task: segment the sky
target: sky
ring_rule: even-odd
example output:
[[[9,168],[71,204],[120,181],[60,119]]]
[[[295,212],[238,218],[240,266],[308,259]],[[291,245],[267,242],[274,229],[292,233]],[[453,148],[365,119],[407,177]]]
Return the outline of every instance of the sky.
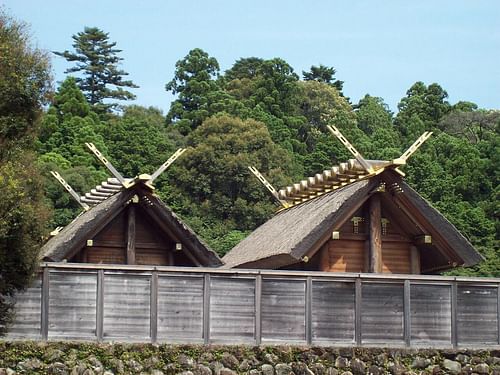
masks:
[[[137,95],[136,104],[160,108],[166,113],[174,96],[164,90],[165,84],[173,78],[176,62],[184,57],[192,48],[201,48],[218,60],[222,71],[229,69],[236,60],[243,57],[281,58],[288,62],[298,74],[314,65],[322,64],[336,68],[336,78],[344,81],[344,92],[355,104],[366,94],[382,97],[393,111],[397,111],[397,104],[414,82],[421,81],[427,84],[438,82],[448,93],[451,104],[461,100],[474,102],[481,108],[500,109],[500,0],[418,0],[336,1],[257,0],[247,1],[223,0],[197,1],[155,0],[0,0],[0,4],[12,16],[29,24],[33,38],[38,47],[50,51],[72,50],[72,36],[88,26],[95,26],[109,33],[110,40],[116,42],[123,59],[121,67],[140,88],[131,90]],[[57,83],[65,78],[64,70],[73,65],[54,55],[52,59],[53,72]]]

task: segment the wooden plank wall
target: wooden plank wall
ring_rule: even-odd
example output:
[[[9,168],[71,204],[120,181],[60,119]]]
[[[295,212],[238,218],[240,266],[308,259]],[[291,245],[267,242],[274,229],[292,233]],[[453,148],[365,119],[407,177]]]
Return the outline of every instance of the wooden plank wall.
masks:
[[[443,345],[450,342],[451,338],[451,285],[424,285],[413,285],[411,289],[411,340],[416,343],[424,343],[435,342]]]
[[[105,273],[104,278],[103,324],[104,328],[103,332],[103,336],[109,340],[126,339],[124,340],[135,339],[139,341],[144,341],[150,337],[150,279],[147,275],[133,274],[125,275],[123,274]]]
[[[96,317],[97,283],[97,272],[87,273],[76,272],[76,273],[50,273],[48,328],[48,334],[50,339],[91,339],[96,336]]]
[[[303,280],[264,278],[262,284],[262,342],[292,342],[294,341],[305,342],[305,296],[306,282]]]
[[[409,347],[489,347],[500,348],[499,317],[499,280],[413,276],[392,276],[364,274],[345,274],[334,277],[327,273],[272,271],[260,271],[166,268],[148,268],[89,266],[79,269],[77,265],[59,265],[46,268],[30,288],[16,296],[16,318],[8,333],[7,339],[117,341],[249,344],[354,345]]]
[[[329,342],[333,341],[348,342],[354,343],[355,319],[355,286],[354,282],[314,281],[312,291],[312,340],[319,342]]]
[[[14,339],[20,339],[27,338],[35,340],[41,338],[41,305],[42,283],[41,277],[34,280],[33,284],[22,293],[19,293],[16,297],[16,302],[14,310],[15,319],[8,332],[8,337]]]
[[[496,321],[498,314],[498,305],[494,302],[498,301],[498,288],[494,287],[482,287],[463,285],[459,285],[457,289],[457,325],[458,329],[457,334],[457,339],[461,342],[481,344],[488,344],[495,343],[498,339],[498,326],[492,326],[492,322]]]
[[[160,275],[158,283],[158,341],[191,342],[202,342],[203,338],[203,301],[204,279],[202,275],[181,275],[176,276]]]
[[[365,247],[365,241],[343,240],[329,240],[322,251],[326,253],[325,258],[321,263],[321,271],[334,272],[362,272],[364,268],[366,252]]]
[[[391,283],[368,283],[362,285],[362,306],[361,321],[362,341],[369,343],[389,343],[402,344],[404,341],[404,324],[403,320],[404,314],[404,306],[403,284]]]
[[[253,343],[255,331],[255,282],[254,278],[248,279],[229,277],[211,277],[210,286],[210,309],[209,313],[210,339],[213,342],[218,342]]]

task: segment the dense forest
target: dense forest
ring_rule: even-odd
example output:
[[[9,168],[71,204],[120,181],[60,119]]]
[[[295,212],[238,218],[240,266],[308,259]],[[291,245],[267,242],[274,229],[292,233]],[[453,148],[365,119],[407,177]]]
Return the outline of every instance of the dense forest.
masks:
[[[446,90],[437,83],[415,82],[402,96],[396,113],[391,112],[382,98],[366,95],[357,103],[343,94],[343,83],[332,66],[314,65],[308,71],[298,72],[281,58],[265,59],[254,57],[239,58],[227,71],[221,71],[217,58],[196,47],[178,60],[174,75],[164,88],[176,96],[167,114],[158,109],[126,104],[126,100],[134,99],[134,83],[120,67],[127,64],[119,57],[120,51],[105,32],[97,28],[87,28],[73,36],[72,48],[56,54],[74,64],[67,72],[67,78],[53,89],[49,74],[50,55],[31,47],[21,24],[1,14],[0,28],[0,185],[4,198],[0,204],[0,259],[8,259],[5,249],[15,247],[30,249],[16,255],[33,254],[39,234],[69,223],[82,209],[49,173],[57,170],[78,193],[83,194],[108,177],[108,173],[85,148],[85,142],[91,142],[127,177],[153,172],[180,146],[188,149],[156,182],[156,193],[222,256],[255,228],[269,218],[276,209],[270,197],[246,167],[253,165],[276,187],[281,187],[351,158],[350,154],[325,128],[332,123],[369,159],[390,159],[398,156],[426,130],[434,133],[404,169],[407,181],[447,217],[485,257],[486,261],[472,269],[458,269],[454,274],[500,276],[499,239],[500,110],[484,109],[469,101],[449,102]],[[16,63],[22,71],[9,71]]]

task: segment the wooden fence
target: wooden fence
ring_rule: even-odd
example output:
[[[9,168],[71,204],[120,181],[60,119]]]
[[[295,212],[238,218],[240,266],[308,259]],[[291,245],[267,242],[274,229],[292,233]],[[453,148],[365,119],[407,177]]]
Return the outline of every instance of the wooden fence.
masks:
[[[269,344],[421,347],[500,347],[499,293],[500,279],[399,275],[353,274],[283,271],[229,270],[198,268],[64,264],[48,263],[43,266],[40,276],[26,292],[17,296],[15,321],[9,330],[8,339],[68,340],[124,341],[180,343]]]

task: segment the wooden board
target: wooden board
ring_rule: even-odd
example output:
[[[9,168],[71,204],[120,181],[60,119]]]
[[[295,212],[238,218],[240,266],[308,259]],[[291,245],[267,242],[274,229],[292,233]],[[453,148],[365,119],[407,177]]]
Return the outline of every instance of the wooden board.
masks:
[[[273,342],[284,341],[305,341],[305,281],[301,280],[290,280],[268,279],[264,278],[262,284],[262,341],[269,341]]]
[[[327,245],[329,261],[329,267],[321,269],[322,271],[337,272],[363,272],[365,253],[365,245],[364,241],[338,240],[330,240]]]
[[[498,303],[497,288],[493,287],[470,286],[466,285],[459,285],[457,289],[457,316],[458,338],[459,342],[468,343],[497,343],[498,337],[498,311],[497,313]]]
[[[163,248],[142,248],[141,244],[137,244],[136,249],[136,264],[141,265],[152,265],[165,266],[169,265],[169,258],[168,253],[172,251],[172,250],[165,247]]]
[[[87,262],[90,263],[117,264],[126,264],[126,249],[124,244],[123,247],[107,247],[95,246],[86,248]]]
[[[150,277],[139,275],[122,275],[105,273],[104,280],[104,308],[103,335],[105,339],[109,340],[118,339],[125,341],[133,339],[138,340],[142,340],[147,339],[150,335]]]
[[[313,342],[336,341],[342,341],[348,343],[354,343],[355,315],[355,285],[351,282],[325,281],[313,281],[312,288],[312,336]]]
[[[50,278],[49,301],[49,328],[48,333],[49,339],[95,339],[96,335],[96,305],[97,283],[97,272],[87,273],[50,272]]]
[[[210,288],[210,338],[211,342],[231,342],[233,341],[237,343],[253,342],[255,335],[255,280],[251,279],[216,277],[211,277]]]
[[[386,242],[382,241],[382,272],[385,273],[408,274],[411,273],[410,243],[397,241]]]
[[[451,286],[447,285],[411,285],[410,293],[411,303],[410,309],[411,323],[411,341],[417,343],[430,343],[451,344]]]
[[[126,211],[124,211],[119,214],[98,233],[93,239],[96,241],[104,241],[117,243],[124,244],[126,243],[126,232],[127,222]]]
[[[15,299],[16,303],[14,309],[15,319],[12,325],[9,327],[8,338],[13,339],[40,339],[41,315],[41,278],[39,275],[33,282],[24,292],[16,294]]]
[[[203,312],[203,276],[170,276],[160,275],[158,281],[158,341],[163,342],[181,341],[192,342],[198,340],[202,340]]]
[[[403,342],[404,338],[403,319],[404,312],[403,305],[404,294],[403,284],[392,284],[375,283],[371,284],[362,284],[362,291],[361,335],[363,343],[398,343]]]

